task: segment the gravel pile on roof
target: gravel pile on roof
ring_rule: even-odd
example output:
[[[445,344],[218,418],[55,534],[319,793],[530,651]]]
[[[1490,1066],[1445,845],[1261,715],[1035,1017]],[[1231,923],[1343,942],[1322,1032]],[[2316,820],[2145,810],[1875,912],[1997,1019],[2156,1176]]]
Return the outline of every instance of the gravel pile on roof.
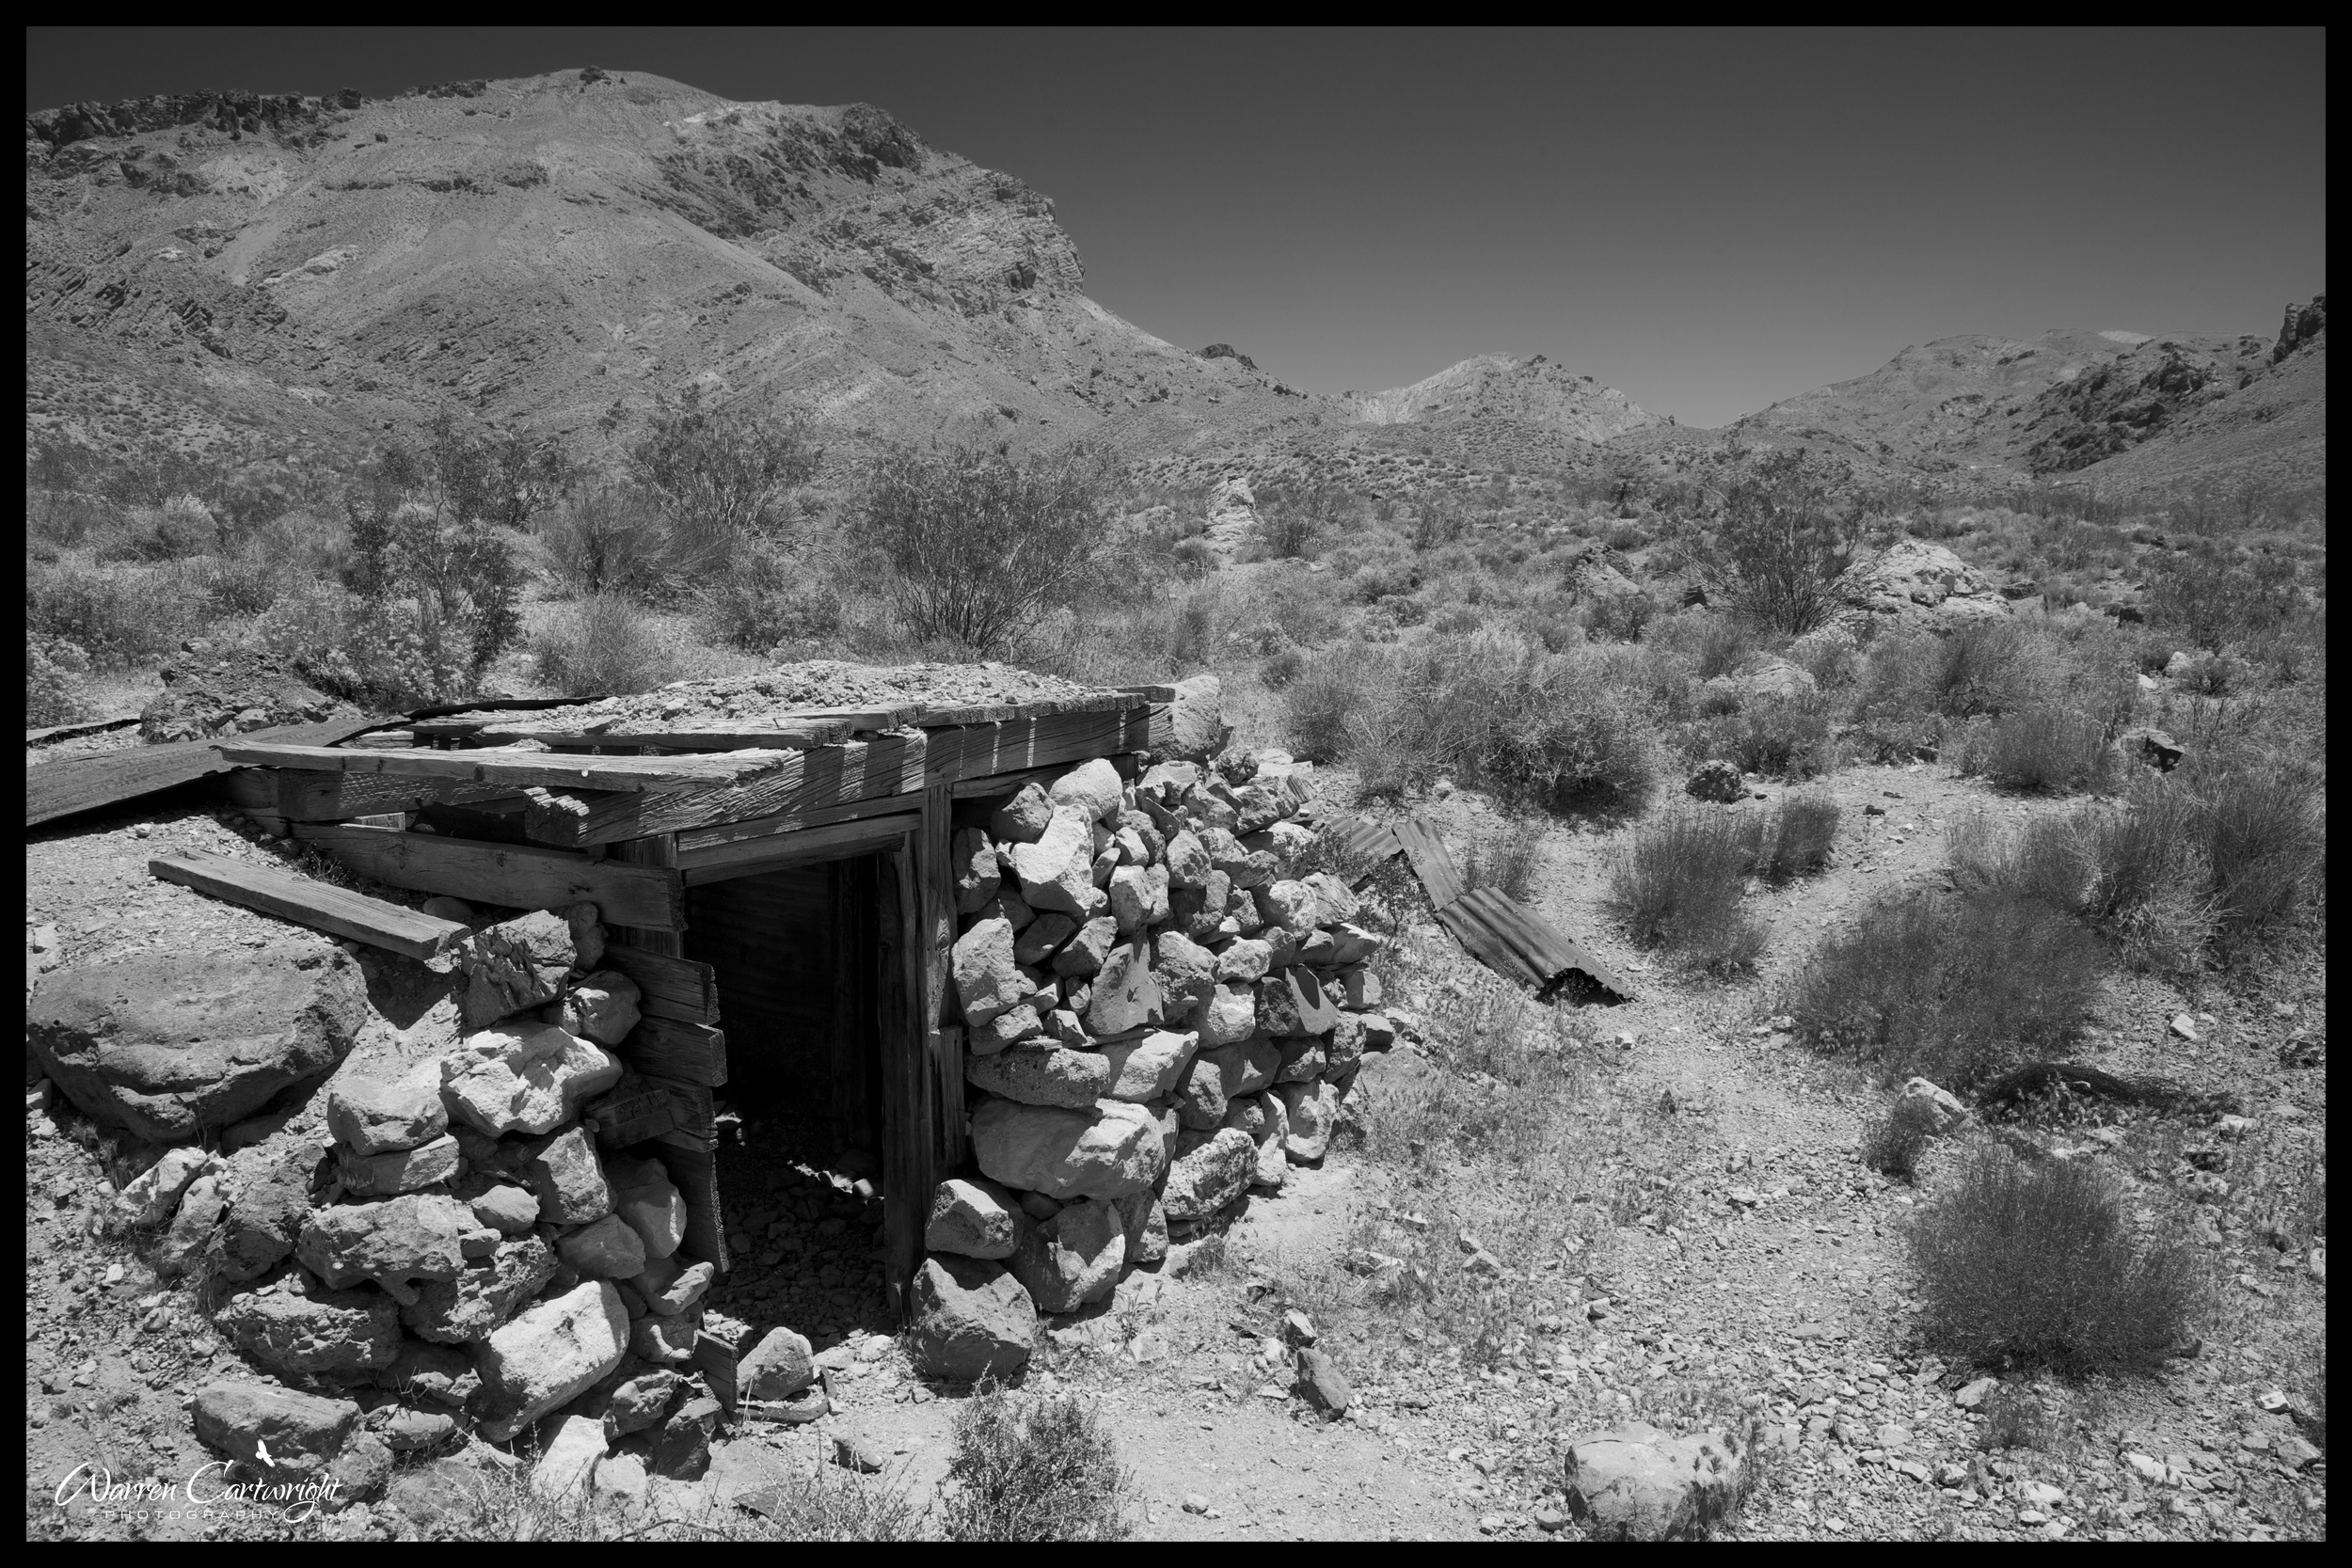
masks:
[[[755,729],[813,709],[868,706],[957,707],[1076,698],[1101,694],[1104,689],[999,663],[874,666],[820,660],[773,666],[758,673],[713,680],[676,682],[647,692],[529,714],[531,729],[591,731],[658,724],[676,729],[704,729],[730,725]],[[519,716],[511,712],[479,715],[501,722],[517,722]]]

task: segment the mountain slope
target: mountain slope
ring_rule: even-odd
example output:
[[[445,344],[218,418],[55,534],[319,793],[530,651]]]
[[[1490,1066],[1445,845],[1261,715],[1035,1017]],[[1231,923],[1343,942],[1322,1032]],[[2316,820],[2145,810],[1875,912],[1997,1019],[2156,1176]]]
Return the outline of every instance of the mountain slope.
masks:
[[[1137,408],[1298,404],[1300,398],[1237,357],[1201,358],[1152,337],[1085,297],[1079,257],[1046,199],[1015,179],[928,148],[881,110],[734,103],[659,77],[586,71],[510,81],[456,84],[387,101],[198,97],[48,111],[27,119],[27,404],[33,423],[99,435],[199,435],[218,424],[352,430],[411,423],[452,403],[487,419],[571,431],[686,390],[774,389],[803,399],[850,441],[957,428],[1054,440]]]

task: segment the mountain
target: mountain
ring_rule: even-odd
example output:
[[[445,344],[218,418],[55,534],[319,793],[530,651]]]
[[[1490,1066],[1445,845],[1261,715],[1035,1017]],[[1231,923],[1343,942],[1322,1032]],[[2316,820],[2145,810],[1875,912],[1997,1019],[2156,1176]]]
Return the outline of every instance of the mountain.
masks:
[[[1528,358],[1493,353],[1467,359],[1408,387],[1370,394],[1342,393],[1356,417],[1371,424],[1426,423],[1454,418],[1506,420],[1557,432],[1581,440],[1602,443],[1625,433],[1665,422],[1636,405],[1621,391],[1600,385],[1590,375],[1575,375],[1540,355]]]
[[[958,429],[1047,441],[1102,427],[1126,436],[1248,417],[1279,424],[1311,402],[1231,353],[1202,358],[1152,336],[1086,297],[1081,261],[1047,199],[1019,181],[929,148],[880,109],[732,103],[660,77],[588,70],[516,80],[453,84],[383,100],[207,94],[43,111],[26,120],[27,425],[101,438],[206,439],[244,430],[294,431],[327,439],[420,423],[452,404],[484,420],[570,432],[685,392],[777,391],[803,400],[849,442]]]

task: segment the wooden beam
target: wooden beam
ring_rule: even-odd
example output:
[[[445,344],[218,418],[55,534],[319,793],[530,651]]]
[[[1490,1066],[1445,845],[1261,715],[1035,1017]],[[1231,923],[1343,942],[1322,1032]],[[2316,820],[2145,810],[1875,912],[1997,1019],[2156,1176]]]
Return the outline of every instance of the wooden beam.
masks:
[[[987,799],[1013,794],[1030,783],[1048,784],[1070,769],[1070,764],[1057,764],[1052,766],[1008,773],[956,780],[950,787],[955,800]],[[1124,779],[1133,780],[1140,771],[1135,752],[1112,754],[1108,759]]]
[[[821,827],[678,853],[677,864],[688,887],[736,878],[876,852],[898,843],[918,827],[921,816],[914,812],[903,812]]]
[[[814,812],[852,802],[903,794],[921,787],[927,743],[923,731],[907,731],[806,752],[737,754],[782,756],[784,765],[744,784],[687,794],[640,795],[588,794],[553,788],[531,791],[526,829],[537,842],[575,847]]]
[[[921,930],[919,1015],[923,1049],[929,1070],[927,1097],[932,1109],[930,1119],[935,1171],[950,1174],[963,1169],[964,1149],[962,1032],[945,1023],[951,951],[957,933],[957,907],[951,854],[954,800],[949,786],[936,783],[926,788],[920,834],[914,840]]]
[[[644,1016],[715,1026],[721,1019],[714,972],[710,965],[667,956],[622,943],[608,943],[601,967],[617,970],[637,984],[641,991],[640,1009]]]
[[[362,828],[298,824],[296,838],[317,845],[342,863],[378,881],[490,904],[556,911],[582,901],[596,904],[604,922],[672,931],[684,929],[684,885],[675,873],[564,852]]]
[[[853,726],[847,720],[827,720],[769,727],[704,731],[688,730],[583,732],[543,729],[491,727],[473,737],[489,746],[529,741],[567,749],[589,748],[704,753],[749,750],[806,750],[845,741],[852,737]]]
[[[728,1081],[724,1033],[709,1026],[646,1015],[615,1050],[625,1064],[650,1078],[714,1087],[723,1086]]]
[[[681,856],[715,847],[773,837],[834,824],[908,813],[915,809],[910,797],[894,795],[852,801],[794,813],[678,832],[675,836]]]
[[[262,866],[203,850],[185,850],[150,860],[151,876],[320,930],[421,959],[435,957],[469,933],[464,923],[437,919],[389,902],[278,869]]]
[[[687,792],[723,788],[772,772],[799,754],[787,752],[744,751],[707,755],[655,758],[572,756],[521,749],[444,752],[423,749],[384,752],[326,747],[219,742],[215,745],[226,760],[238,765],[290,768],[503,784],[511,791],[526,788],[579,788],[636,793]]]
[[[676,853],[675,835],[663,834],[610,845],[608,852],[613,861],[658,870],[674,871]],[[683,958],[683,941],[680,931],[641,927],[620,927],[621,944],[674,958]]]
[[[112,807],[228,771],[230,766],[212,741],[192,741],[138,747],[44,762],[27,768],[25,779],[25,824],[28,829],[87,811]],[[364,719],[326,724],[290,726],[254,732],[239,738],[246,743],[283,740],[325,747],[334,745],[366,730],[397,721]]]
[[[923,1255],[923,1234],[936,1177],[933,1128],[940,1111],[930,1092],[931,1075],[918,1007],[924,986],[920,909],[914,856],[903,848],[886,855],[880,879],[881,980],[877,1000],[882,1072],[885,1275],[890,1305],[903,1322],[910,1305],[909,1288]]]
[[[275,813],[290,821],[337,821],[394,811],[419,811],[434,805],[481,807],[492,802],[515,801],[519,810],[520,794],[512,784],[332,770],[282,768],[246,771],[251,776],[275,780]]]
[[[1149,714],[1143,706],[1104,711],[1086,711],[925,732],[930,740],[925,771],[927,780],[950,782],[1024,770],[1146,749],[1149,739]]]
[[[1150,699],[1123,690],[1108,690],[1078,696],[986,705],[940,704],[925,706],[914,721],[925,728],[1029,721],[1082,713],[1117,712],[1142,705]]]

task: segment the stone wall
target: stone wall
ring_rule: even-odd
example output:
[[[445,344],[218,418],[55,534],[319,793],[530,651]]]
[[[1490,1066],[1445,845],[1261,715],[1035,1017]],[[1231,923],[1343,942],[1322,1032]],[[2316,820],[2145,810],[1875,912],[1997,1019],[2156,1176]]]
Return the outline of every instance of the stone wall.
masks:
[[[932,1196],[925,1240],[929,1256],[914,1284],[911,1346],[918,1369],[951,1379],[1007,1373],[1027,1361],[1039,1316],[1074,1312],[1111,1294],[1124,1271],[1160,1261],[1172,1244],[1230,1216],[1250,1193],[1279,1194],[1293,1164],[1320,1161],[1363,1054],[1393,1040],[1368,962],[1385,939],[1354,923],[1359,900],[1338,876],[1304,870],[1314,833],[1296,819],[1311,798],[1311,766],[1268,752],[1157,765],[1128,784],[1108,761],[1089,761],[1045,785],[1031,784],[952,841],[961,929],[952,958],[953,991],[964,1032],[974,1173],[943,1181]]]

